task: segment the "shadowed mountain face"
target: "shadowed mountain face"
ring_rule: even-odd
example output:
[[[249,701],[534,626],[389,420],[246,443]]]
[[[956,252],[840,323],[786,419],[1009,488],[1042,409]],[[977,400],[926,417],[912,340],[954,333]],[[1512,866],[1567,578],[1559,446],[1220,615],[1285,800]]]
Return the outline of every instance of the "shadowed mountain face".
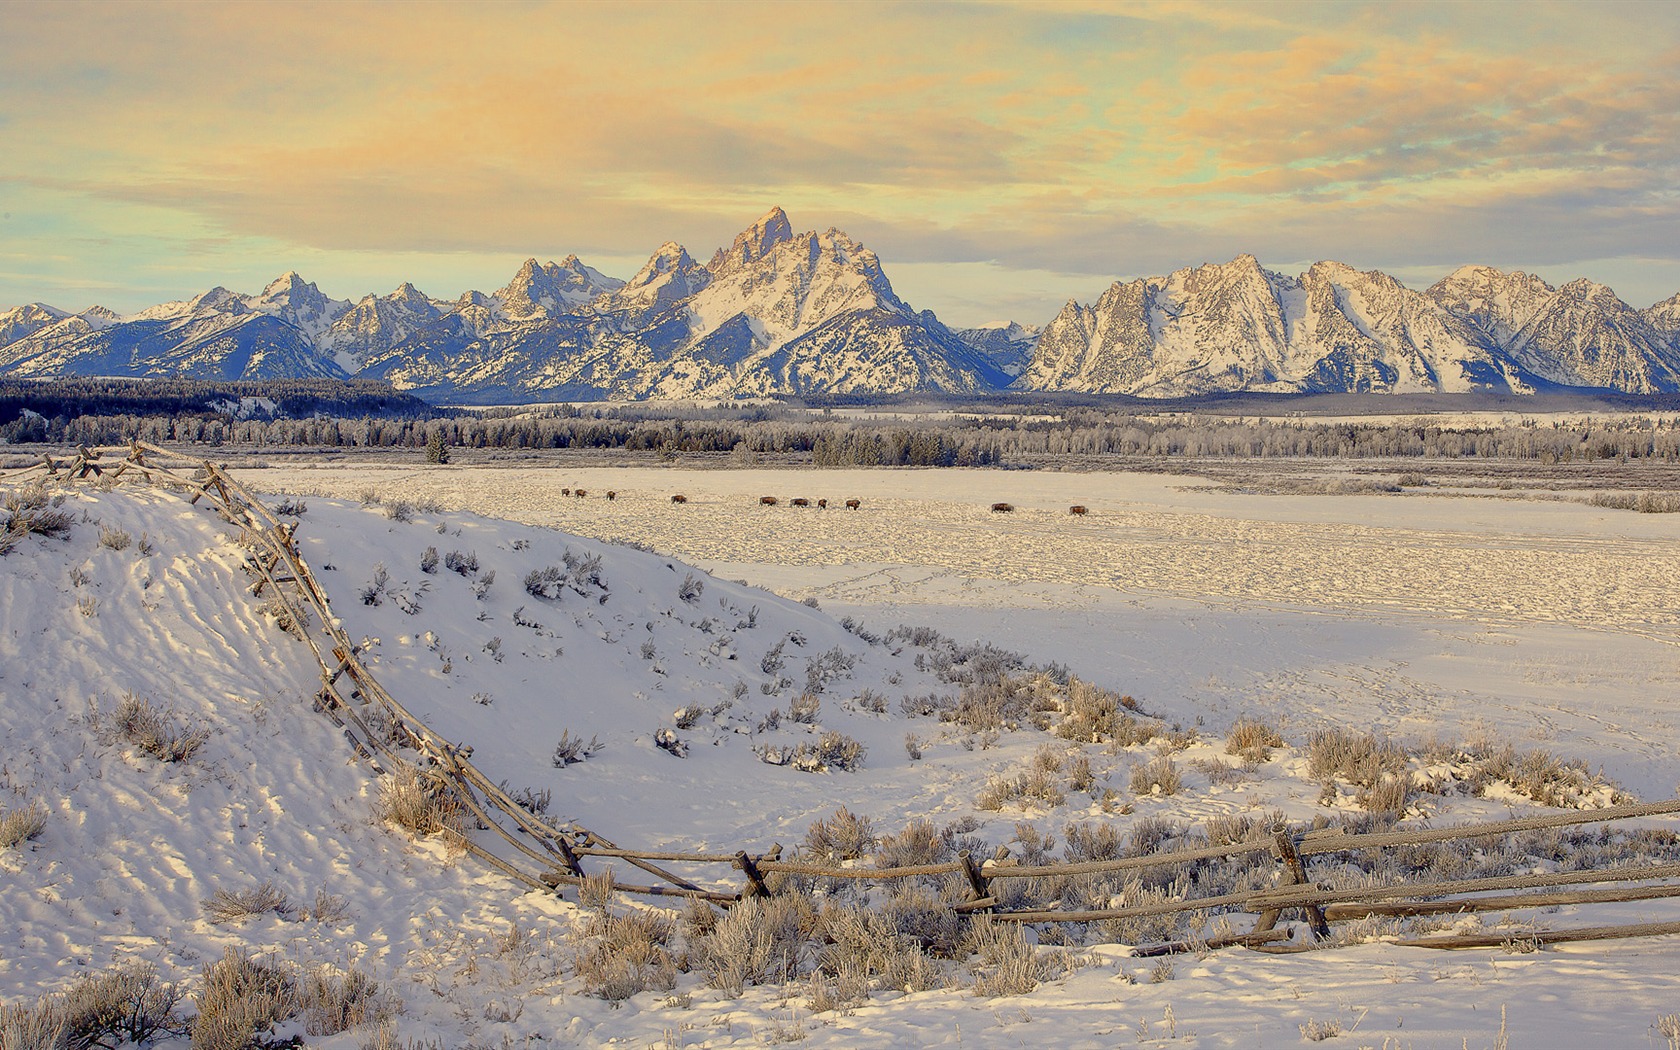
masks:
[[[1581,279],[1557,289],[1525,273],[1465,266],[1423,293],[1380,273],[1322,261],[1297,278],[1266,270],[1251,256],[1114,284],[1091,305],[1071,302],[1042,329],[1007,323],[956,332],[897,297],[877,255],[839,230],[796,233],[783,210],[775,207],[702,265],[681,245],[667,241],[628,282],[610,278],[570,255],[557,264],[528,259],[504,288],[438,301],[405,283],[388,295],[336,301],[290,272],[253,297],[217,288],[188,301],[164,304],[125,318],[96,307],[75,315],[36,303],[0,313],[0,374],[22,377],[85,375],[235,379],[354,376],[380,379],[433,400],[473,402],[985,391],[1003,388],[1174,397],[1233,392],[1531,392],[1560,387],[1655,393],[1680,390],[1680,295],[1640,312],[1603,286]]]

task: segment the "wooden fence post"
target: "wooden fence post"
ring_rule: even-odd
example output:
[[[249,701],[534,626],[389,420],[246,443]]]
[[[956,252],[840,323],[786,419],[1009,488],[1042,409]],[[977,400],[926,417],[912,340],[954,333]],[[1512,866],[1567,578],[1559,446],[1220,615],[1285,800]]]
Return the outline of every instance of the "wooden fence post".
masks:
[[[973,858],[970,852],[965,849],[959,853],[959,859],[971,887],[971,902],[977,902],[984,901],[990,898],[989,881],[979,865]],[[991,910],[989,906],[984,910]]]
[[[768,897],[770,892],[755,861],[744,850],[736,852],[734,865],[746,876],[748,884],[746,896],[763,897]]]
[[[1308,882],[1304,865],[1295,847],[1294,840],[1287,831],[1279,831],[1273,837],[1273,853],[1283,865],[1293,884],[1306,886]],[[1316,939],[1322,940],[1330,937],[1330,931],[1327,919],[1321,907],[1315,903],[1300,906]],[[1281,909],[1267,909],[1255,927],[1256,933],[1271,929],[1281,913]]]

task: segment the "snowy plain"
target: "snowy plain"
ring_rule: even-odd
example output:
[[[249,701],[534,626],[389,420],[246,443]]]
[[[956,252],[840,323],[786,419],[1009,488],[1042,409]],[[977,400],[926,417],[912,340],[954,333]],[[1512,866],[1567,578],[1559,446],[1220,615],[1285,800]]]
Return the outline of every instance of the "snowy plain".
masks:
[[[990,775],[1017,767],[1048,738],[1028,732],[970,751],[958,735],[896,715],[897,695],[934,687],[910,660],[865,644],[834,621],[849,615],[879,634],[900,623],[928,624],[961,641],[984,639],[1135,697],[1156,716],[1205,733],[1202,753],[1242,714],[1273,721],[1292,745],[1327,723],[1373,728],[1403,738],[1481,734],[1584,759],[1647,801],[1673,797],[1680,780],[1674,705],[1680,694],[1680,515],[1642,515],[1575,504],[1430,494],[1243,495],[1180,476],[986,471],[706,471],[656,467],[321,463],[235,471],[252,487],[306,501],[298,537],[353,636],[374,638],[375,671],[495,777],[554,792],[555,809],[624,843],[740,848],[798,842],[808,824],[843,804],[894,830],[916,817],[980,820],[982,838],[1006,843],[1015,823],[1109,819],[1090,797],[1045,811],[980,811],[973,796]],[[377,787],[328,722],[309,711],[312,665],[252,602],[226,525],[164,492],[71,492],[65,506],[88,516],[67,541],[36,540],[0,561],[0,717],[8,744],[0,782],[9,803],[40,799],[52,811],[41,838],[2,854],[0,1001],[60,988],[78,972],[137,957],[186,982],[227,943],[310,962],[366,966],[405,1000],[399,1031],[452,1046],[760,1046],[795,1040],[806,1046],[1300,1046],[1309,1022],[1339,1022],[1332,1046],[1666,1046],[1657,1018],[1680,1011],[1680,946],[1672,937],[1509,953],[1437,953],[1376,942],[1292,957],[1228,951],[1179,958],[1166,979],[1116,945],[1082,949],[1083,966],[1027,996],[989,1001],[958,990],[878,995],[849,1014],[811,1014],[802,996],[755,988],[733,1000],[685,976],[677,998],[645,993],[616,1008],[582,994],[568,973],[575,904],[531,893],[434,843],[412,843],[370,820]],[[825,693],[820,721],[869,747],[862,771],[812,774],[759,762],[758,747],[797,743],[808,727],[759,728],[770,706],[788,702],[763,662],[778,643],[800,681],[811,655],[837,649],[855,662]],[[1137,799],[1137,814],[1189,819],[1270,807],[1303,821],[1326,809],[1291,751],[1233,788],[1193,776],[1181,797]],[[91,725],[131,689],[213,728],[203,757],[178,770],[144,762]],[[335,924],[262,917],[233,928],[208,922],[198,904],[213,892],[266,877],[304,902],[319,888],[346,898],[349,918]],[[522,592],[519,578],[564,556],[600,556],[604,582],[545,603]],[[691,757],[678,761],[652,745],[677,707],[735,702],[684,733]],[[563,728],[606,743],[597,757],[557,771],[547,758]],[[1432,799],[1441,819],[1506,816],[1504,802]],[[420,569],[426,547],[476,556],[476,575]],[[1142,750],[1091,757],[1102,782],[1120,786]],[[147,535],[152,555],[100,545],[100,525]],[[442,505],[397,521],[361,495]],[[1617,922],[1673,917],[1657,904],[1619,906]],[[887,693],[895,708],[882,715],[854,703],[865,687]],[[900,745],[908,728],[933,741],[918,763]],[[389,578],[378,605],[360,600],[382,563]],[[309,1045],[353,1047],[364,1037],[347,1032]],[[794,496],[830,500],[827,510],[788,507]],[[481,600],[471,586],[491,567],[498,575]],[[679,593],[690,573],[704,587],[692,602]],[[518,952],[506,948],[513,927],[532,933]]]

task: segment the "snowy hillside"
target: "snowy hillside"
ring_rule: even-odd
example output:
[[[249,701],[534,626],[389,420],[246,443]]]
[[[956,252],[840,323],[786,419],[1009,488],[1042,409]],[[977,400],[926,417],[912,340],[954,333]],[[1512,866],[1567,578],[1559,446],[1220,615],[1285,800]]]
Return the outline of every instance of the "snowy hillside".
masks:
[[[42,533],[8,530],[0,570],[0,810],[41,814],[39,833],[0,851],[0,923],[14,934],[0,961],[0,1002],[21,1003],[126,961],[183,983],[190,1015],[207,966],[229,947],[302,972],[360,973],[383,989],[387,1030],[440,1045],[682,1045],[945,1046],[1297,1045],[1306,1026],[1401,1039],[1414,1046],[1492,1045],[1505,1026],[1533,1046],[1549,1035],[1627,1045],[1657,1026],[1673,995],[1674,947],[1666,940],[1469,959],[1381,944],[1386,927],[1349,927],[1351,946],[1299,958],[1192,952],[1172,964],[1137,959],[1094,926],[1074,952],[1044,944],[1018,992],[1006,992],[984,955],[929,956],[930,972],[847,985],[824,961],[826,949],[801,949],[796,984],[719,985],[703,925],[672,934],[669,975],[653,967],[623,996],[598,967],[617,927],[588,906],[523,889],[435,838],[411,839],[379,819],[384,789],[310,700],[319,684],[312,658],[252,592],[237,534],[206,507],[154,489],[80,487],[63,491],[6,488],[7,521],[34,520]],[[1303,739],[1238,760],[1220,731],[1156,726],[1149,741],[1092,743],[1021,724],[984,725],[985,665],[1059,693],[1065,671],[1037,677],[995,649],[873,623],[847,629],[817,610],[629,547],[407,502],[396,488],[379,500],[274,499],[378,679],[441,735],[474,748],[472,761],[552,820],[576,820],[623,843],[647,847],[813,848],[808,830],[842,806],[871,819],[882,851],[909,849],[923,819],[936,849],[1009,847],[1022,857],[1097,847],[1103,831],[1160,844],[1215,822],[1361,818],[1367,805],[1354,785],[1314,779]],[[1522,799],[1495,778],[1485,796],[1420,792],[1415,804],[1438,819],[1505,814]],[[274,1029],[331,1050],[371,1045],[370,1027],[338,1032],[307,1010]],[[131,730],[135,703],[197,746],[173,763]],[[1611,793],[1590,771],[1557,772],[1590,805]],[[1450,782],[1466,768],[1439,756],[1415,771]],[[1162,790],[1138,774],[1167,762],[1183,781]],[[235,908],[265,883],[283,899]],[[652,921],[659,914],[619,900],[611,911]],[[1583,1001],[1547,993],[1559,986],[1604,991]],[[1558,861],[1513,854],[1509,861],[1551,871]],[[556,762],[562,740],[580,743],[572,762]],[[865,512],[828,514],[869,529]],[[611,506],[596,490],[580,502]]]

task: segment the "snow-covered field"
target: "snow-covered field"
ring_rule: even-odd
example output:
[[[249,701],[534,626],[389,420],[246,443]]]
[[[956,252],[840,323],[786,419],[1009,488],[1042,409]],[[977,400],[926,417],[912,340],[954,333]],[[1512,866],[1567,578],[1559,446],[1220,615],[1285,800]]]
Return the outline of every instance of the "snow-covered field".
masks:
[[[1295,746],[1233,785],[1187,769],[1221,754],[1219,736],[1242,714],[1273,722],[1293,746],[1324,724],[1374,728],[1405,739],[1483,736],[1582,758],[1648,801],[1672,797],[1680,780],[1674,709],[1680,694],[1680,519],[1558,503],[1404,495],[1249,496],[1166,476],[952,471],[693,471],[657,468],[329,465],[239,471],[252,487],[304,501],[298,538],[352,636],[366,639],[380,681],[496,779],[553,797],[550,810],[626,844],[736,849],[799,844],[809,824],[843,804],[887,831],[972,817],[987,843],[1008,844],[1023,819],[1059,834],[1068,822],[1186,820],[1279,808],[1293,821],[1356,810],[1349,792],[1325,805]],[[1510,952],[1439,953],[1375,942],[1298,956],[1184,955],[1165,970],[1109,944],[1080,949],[1081,967],[1025,996],[986,1000],[961,989],[877,994],[851,1012],[812,1014],[803,987],[727,997],[694,974],[616,1007],[585,994],[572,970],[580,908],[519,887],[433,842],[414,843],[374,819],[379,788],[328,721],[308,709],[316,678],[305,650],[262,615],[225,524],[168,493],[72,491],[64,506],[83,519],[65,540],[31,537],[0,562],[0,807],[46,806],[41,836],[0,854],[0,1002],[63,988],[77,974],[132,957],[187,985],[229,943],[297,963],[362,967],[404,1000],[398,1032],[445,1046],[1130,1046],[1302,1046],[1304,1025],[1341,1026],[1329,1045],[1387,1047],[1667,1046],[1658,1017],[1680,1011],[1680,944],[1670,937]],[[844,615],[879,636],[900,623],[931,625],[963,642],[981,638],[1139,699],[1154,715],[1203,734],[1180,755],[1187,786],[1178,796],[1127,796],[1127,773],[1153,750],[1081,748],[1030,730],[993,741],[900,710],[899,697],[944,690],[910,646],[874,645],[835,622]],[[991,776],[1021,769],[1046,742],[1088,755],[1097,785],[1052,806],[979,809],[975,798]],[[211,733],[201,752],[176,767],[144,757],[111,733],[112,711],[131,690]],[[343,899],[343,917],[211,923],[199,902],[268,879],[306,907],[320,890]],[[861,770],[807,772],[759,758],[834,731],[868,748]],[[1504,816],[1506,802],[1421,795],[1422,817]],[[824,686],[815,724],[768,720],[816,679]],[[564,731],[605,745],[586,761],[556,769],[550,755]],[[691,704],[682,760],[653,745]],[[1611,922],[1675,917],[1658,903],[1616,906]],[[570,582],[535,598],[521,581],[552,565]],[[360,1047],[367,1032],[306,1037],[316,1047]],[[1104,811],[1101,788],[1129,798],[1132,814]],[[127,531],[131,546],[101,544],[101,528]],[[418,504],[403,516],[357,496]],[[918,762],[902,744],[912,730],[928,742]],[[829,510],[788,507],[790,498],[829,499]]]

